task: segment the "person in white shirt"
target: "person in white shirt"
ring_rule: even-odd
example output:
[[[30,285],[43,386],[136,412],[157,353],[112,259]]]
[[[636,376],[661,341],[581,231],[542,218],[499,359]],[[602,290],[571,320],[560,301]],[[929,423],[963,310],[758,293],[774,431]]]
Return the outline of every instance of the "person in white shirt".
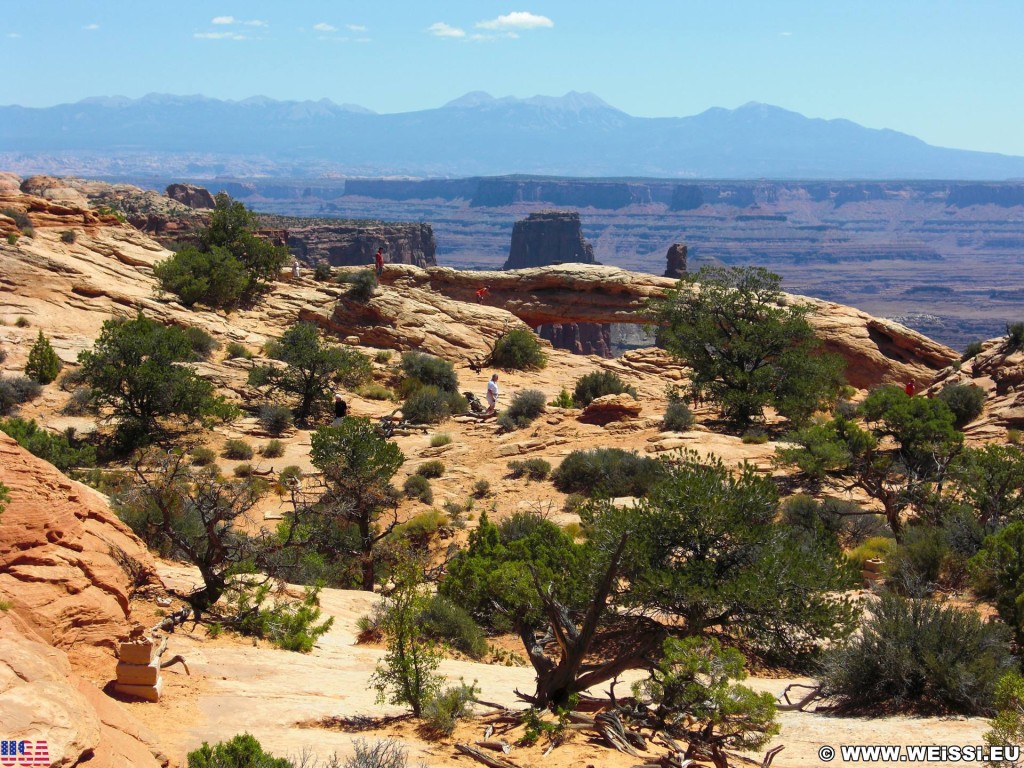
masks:
[[[495,413],[496,404],[499,396],[498,379],[498,374],[494,373],[488,383],[486,397],[488,407],[484,415],[491,415]]]

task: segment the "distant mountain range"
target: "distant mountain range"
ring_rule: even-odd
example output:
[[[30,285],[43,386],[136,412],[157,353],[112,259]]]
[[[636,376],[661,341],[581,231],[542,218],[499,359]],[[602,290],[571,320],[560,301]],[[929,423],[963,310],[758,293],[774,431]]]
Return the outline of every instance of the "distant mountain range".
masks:
[[[1024,157],[935,147],[897,131],[869,129],[846,120],[813,119],[768,104],[750,103],[733,110],[714,108],[687,118],[644,118],[630,116],[589,93],[571,92],[561,97],[499,98],[475,91],[436,109],[383,115],[358,106],[323,101],[278,101],[263,97],[228,102],[202,96],[149,95],[142,98],[102,97],[46,108],[0,107],[0,162],[13,163],[15,171],[54,171],[54,156],[73,170],[84,162],[115,164],[119,173],[143,173],[156,165],[168,170],[187,169],[192,177],[254,169],[263,174],[285,176],[331,173],[368,176],[399,175],[440,177],[518,173],[602,177],[833,179],[1024,179]]]

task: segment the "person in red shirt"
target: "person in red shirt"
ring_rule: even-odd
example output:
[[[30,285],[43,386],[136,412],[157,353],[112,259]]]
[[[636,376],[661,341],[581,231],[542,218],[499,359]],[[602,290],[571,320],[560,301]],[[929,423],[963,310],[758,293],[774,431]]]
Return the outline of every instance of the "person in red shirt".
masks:
[[[485,286],[476,291],[477,303],[483,303],[483,300],[488,296],[489,292],[489,288]]]
[[[380,277],[383,271],[384,261],[383,251],[383,247],[378,249],[378,250],[375,256],[376,272],[377,276]]]
[[[912,380],[908,380],[905,386],[905,393],[909,396],[913,396],[916,390],[914,382]]]

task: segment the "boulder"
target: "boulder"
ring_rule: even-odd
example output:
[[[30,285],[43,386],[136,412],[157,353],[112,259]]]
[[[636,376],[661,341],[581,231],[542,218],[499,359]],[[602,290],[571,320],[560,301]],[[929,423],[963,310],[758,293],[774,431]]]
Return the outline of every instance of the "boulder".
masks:
[[[168,197],[193,209],[215,209],[215,201],[210,192],[205,188],[190,184],[182,183],[174,183],[167,187],[165,193]]]
[[[583,422],[604,425],[614,422],[638,417],[642,410],[642,406],[640,402],[627,393],[602,396],[594,399],[591,403],[584,408],[579,420]]]

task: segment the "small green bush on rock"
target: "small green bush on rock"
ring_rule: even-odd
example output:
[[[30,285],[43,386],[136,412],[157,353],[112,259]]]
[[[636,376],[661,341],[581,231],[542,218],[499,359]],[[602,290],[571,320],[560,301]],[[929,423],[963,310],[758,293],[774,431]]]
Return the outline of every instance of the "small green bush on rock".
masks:
[[[626,385],[618,375],[610,371],[597,371],[585,375],[576,382],[573,394],[573,401],[579,407],[585,407],[598,397],[613,394],[627,393],[636,398],[636,391],[633,387]]]
[[[547,360],[541,345],[534,333],[527,328],[517,328],[509,331],[498,338],[490,354],[486,365],[505,369],[522,370],[539,370],[545,367]]]
[[[222,453],[223,457],[234,460],[243,460],[247,461],[252,459],[254,455],[254,451],[252,447],[243,440],[237,439],[229,439],[225,444]]]

